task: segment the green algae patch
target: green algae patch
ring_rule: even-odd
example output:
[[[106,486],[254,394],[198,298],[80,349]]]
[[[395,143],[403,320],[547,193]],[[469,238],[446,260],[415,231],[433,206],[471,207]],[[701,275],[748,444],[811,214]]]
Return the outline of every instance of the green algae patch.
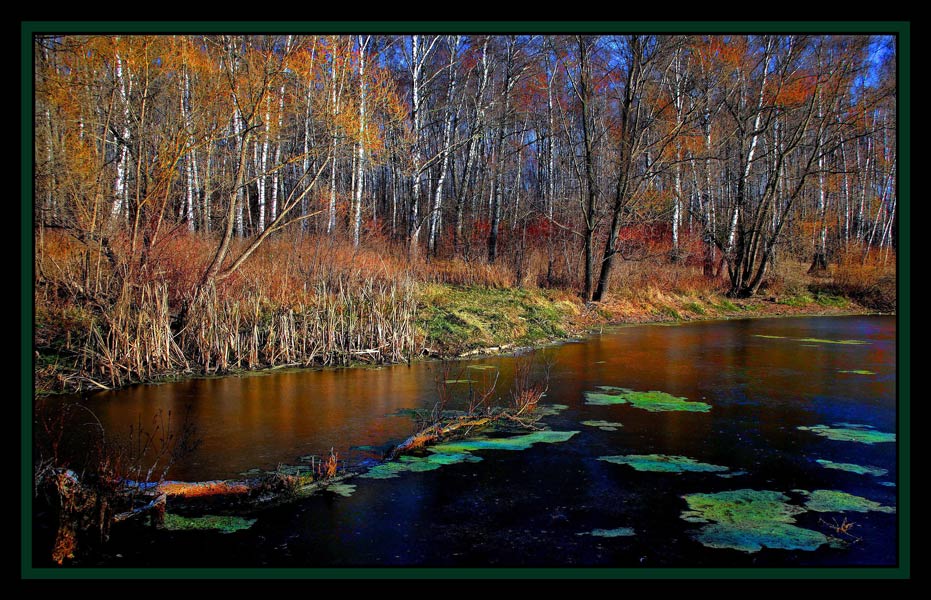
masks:
[[[363,478],[384,479],[394,478],[404,472],[418,472],[431,471],[446,465],[468,462],[479,462],[483,459],[470,453],[479,450],[506,450],[515,451],[526,450],[536,443],[557,443],[567,441],[579,431],[554,431],[544,430],[511,437],[491,438],[482,437],[458,441],[445,442],[428,448],[428,452],[425,456],[403,455],[395,460],[376,465],[359,477]]]
[[[839,373],[849,374],[868,375],[875,375],[876,373],[872,371],[868,370],[859,369],[857,370],[838,370]]]
[[[735,472],[723,473],[718,473],[716,477],[725,478],[731,478],[740,476],[748,474],[748,472],[743,470],[733,471]]]
[[[693,472],[716,472],[729,471],[728,467],[700,462],[687,457],[655,454],[647,455],[623,455],[598,457],[601,461],[630,466],[639,471],[672,473]]]
[[[457,384],[474,383],[475,381],[476,380],[468,379],[448,379],[443,381],[446,384]]]
[[[257,520],[234,516],[225,516],[207,515],[200,517],[186,517],[166,512],[164,516],[164,528],[171,531],[200,530],[216,530],[222,533],[231,533],[242,530],[249,529]]]
[[[896,487],[896,483],[891,481],[882,481],[878,484],[888,487]]]
[[[469,365],[465,368],[475,370],[485,370],[494,369],[498,368],[494,365],[486,364],[477,364],[475,365]]]
[[[534,410],[534,416],[543,417],[556,415],[569,408],[568,405],[560,404],[544,404],[542,405],[538,405]]]
[[[479,450],[502,450],[517,451],[526,450],[536,443],[556,443],[565,442],[579,432],[575,431],[554,431],[544,430],[510,437],[492,438],[483,437],[442,443],[427,449],[432,453],[449,454],[468,453]]]
[[[809,431],[826,438],[836,441],[848,441],[869,444],[889,442],[895,442],[896,438],[895,434],[875,430],[872,426],[859,424],[845,423],[836,423],[833,427],[821,424],[813,426],[798,426],[797,429],[803,431]]]
[[[895,507],[885,506],[871,500],[844,492],[833,490],[815,490],[804,494],[808,497],[805,506],[807,510],[818,512],[868,512],[873,511],[887,513],[895,513]]]
[[[817,338],[796,338],[796,341],[803,342],[822,344],[858,345],[863,345],[871,343],[863,340],[844,339],[846,340],[833,340]]]
[[[415,418],[424,413],[423,409],[409,408],[400,408],[394,412],[387,414],[386,417],[410,417]]]
[[[446,465],[468,462],[478,462],[482,459],[467,453],[432,453],[425,456],[416,456],[404,455],[395,460],[374,466],[368,471],[360,476],[361,478],[384,479],[396,478],[402,472],[422,472],[434,470]]]
[[[599,392],[589,391],[585,392],[586,405],[605,405],[628,404],[640,409],[652,412],[675,411],[707,412],[711,410],[711,405],[701,402],[692,402],[683,397],[676,397],[661,391],[648,391],[644,392],[613,386],[598,386]]]
[[[824,459],[817,459],[815,462],[826,468],[840,470],[862,475],[882,476],[888,473],[888,470],[877,467],[860,465],[849,463],[840,463]]]
[[[581,424],[586,426],[593,427],[606,431],[615,431],[624,426],[620,423],[601,420],[591,420],[589,421],[582,421]]]
[[[325,489],[333,493],[344,497],[348,497],[352,495],[356,489],[356,484],[351,484],[339,482],[337,483],[329,484]]]
[[[597,529],[587,532],[582,532],[575,534],[578,536],[588,535],[593,536],[609,538],[634,536],[636,531],[632,528],[626,527],[619,527],[621,528],[609,529]]]
[[[694,539],[707,547],[732,549],[750,553],[756,552],[764,548],[813,551],[830,540],[820,532],[799,527],[795,524],[795,516],[804,513],[807,509],[787,503],[790,499],[780,492],[763,490],[742,489],[709,494],[699,493],[682,496],[690,507],[680,515],[683,520],[694,523],[709,523],[692,534]]]

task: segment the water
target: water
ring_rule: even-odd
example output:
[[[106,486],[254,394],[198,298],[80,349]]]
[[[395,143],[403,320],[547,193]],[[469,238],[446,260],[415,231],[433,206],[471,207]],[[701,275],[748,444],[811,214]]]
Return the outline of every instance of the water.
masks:
[[[448,465],[432,471],[403,473],[395,479],[352,479],[357,488],[349,498],[327,493],[246,514],[258,520],[250,529],[233,533],[168,531],[116,534],[100,564],[158,566],[619,566],[623,567],[682,566],[894,565],[897,557],[896,513],[797,511],[793,525],[847,540],[846,544],[812,550],[766,548],[752,552],[703,545],[698,534],[703,525],[682,520],[687,495],[745,489],[780,491],[792,507],[803,506],[806,498],[795,490],[839,490],[895,508],[896,444],[837,441],[797,427],[851,423],[896,432],[895,319],[888,316],[725,321],[672,326],[631,326],[551,349],[550,388],[543,402],[569,406],[544,420],[554,430],[580,432],[564,443],[538,444],[525,451],[475,451],[482,461]],[[169,478],[187,480],[233,477],[249,469],[296,463],[298,456],[327,453],[331,447],[351,462],[372,455],[356,446],[387,447],[409,435],[415,426],[400,410],[433,406],[437,378],[491,380],[495,371],[455,367],[445,375],[439,362],[373,369],[317,370],[198,380],[97,394],[84,400],[109,431],[118,432],[157,413],[188,414],[202,442],[197,451],[172,467]],[[711,405],[709,412],[650,412],[627,404],[603,406],[586,405],[584,393],[600,386],[616,386],[641,391],[657,390]],[[597,459],[606,455],[676,455],[729,469],[722,478],[717,472],[657,473]],[[516,358],[502,357],[480,361],[501,371],[496,391],[506,398]],[[822,466],[817,459],[887,470],[885,475],[860,474]],[[586,534],[597,529],[633,528],[633,535],[608,538]],[[580,423],[595,420],[622,423],[614,432]],[[854,524],[848,537],[835,532],[844,517]],[[840,344],[812,340],[854,340],[866,343]]]

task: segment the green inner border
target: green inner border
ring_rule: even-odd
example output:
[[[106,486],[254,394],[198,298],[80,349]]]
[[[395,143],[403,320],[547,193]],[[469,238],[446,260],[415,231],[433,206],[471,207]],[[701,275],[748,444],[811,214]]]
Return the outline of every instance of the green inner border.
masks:
[[[467,578],[512,579],[611,579],[615,578],[648,579],[720,578],[743,579],[776,578],[822,579],[910,579],[910,224],[910,21],[722,21],[599,21],[414,21],[311,21],[247,22],[225,21],[204,22],[138,21],[108,22],[80,21],[22,21],[21,26],[21,256],[21,579],[125,579],[152,578],[295,579],[299,578],[424,579]],[[809,33],[892,34],[897,36],[898,81],[899,207],[897,270],[898,296],[897,324],[898,516],[898,567],[696,568],[421,568],[396,567],[380,568],[100,568],[64,569],[32,567],[32,480],[33,326],[34,320],[33,291],[33,95],[34,33],[157,33],[226,32],[277,33],[302,31],[325,33],[406,33],[431,32],[492,33],[607,33],[630,32],[721,33]]]

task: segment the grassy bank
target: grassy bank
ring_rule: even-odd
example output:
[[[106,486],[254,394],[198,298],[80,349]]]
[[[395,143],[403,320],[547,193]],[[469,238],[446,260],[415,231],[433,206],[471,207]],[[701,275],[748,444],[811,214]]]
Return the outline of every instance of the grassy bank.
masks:
[[[66,238],[48,239],[37,260],[35,296],[35,369],[37,393],[116,388],[138,382],[290,366],[302,367],[404,362],[427,356],[444,357],[508,350],[581,335],[608,324],[773,316],[778,315],[895,312],[895,269],[877,262],[864,264],[857,256],[841,257],[825,272],[809,276],[804,263],[784,261],[777,266],[758,296],[748,299],[727,298],[725,278],[705,278],[699,265],[685,259],[671,264],[662,253],[648,260],[622,262],[615,271],[610,295],[601,303],[584,303],[579,296],[578,266],[566,261],[548,262],[544,252],[503,257],[493,265],[479,259],[407,259],[404,248],[370,245],[357,248],[310,236],[296,243],[275,240],[262,247],[237,275],[205,289],[196,285],[198,269],[208,260],[211,246],[205,239],[190,235],[166,244],[148,258],[154,270],[127,276],[119,261],[111,270],[104,262],[90,272],[82,246]]]
[[[634,323],[679,322],[706,320],[787,316],[863,314],[876,312],[846,297],[819,292],[800,293],[782,297],[760,297],[748,299],[732,299],[718,293],[686,293],[664,292],[654,289],[638,295],[617,295],[600,304],[586,304],[571,295],[543,290],[494,290],[470,287],[432,285],[422,297],[417,323],[430,354],[441,356],[467,356],[473,354],[503,352],[519,347],[532,346],[570,337],[580,336],[608,325]]]

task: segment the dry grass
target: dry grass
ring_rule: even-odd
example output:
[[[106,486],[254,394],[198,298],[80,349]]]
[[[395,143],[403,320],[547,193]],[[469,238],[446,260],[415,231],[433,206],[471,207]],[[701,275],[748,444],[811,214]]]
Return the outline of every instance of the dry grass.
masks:
[[[642,321],[699,318],[733,313],[738,307],[721,299],[727,282],[703,276],[696,241],[687,238],[676,261],[670,261],[668,244],[652,239],[639,245],[634,238],[623,240],[627,253],[616,261],[607,298],[599,304],[582,305],[579,300],[581,268],[579,252],[568,244],[505,246],[494,265],[481,258],[408,257],[406,245],[374,235],[358,248],[339,238],[316,235],[272,236],[231,276],[214,286],[196,286],[214,251],[215,240],[179,229],[152,245],[142,265],[129,260],[128,240],[116,236],[106,246],[92,246],[56,231],[46,232],[36,257],[36,388],[43,391],[112,387],[184,373],[212,373],[286,365],[336,365],[406,361],[425,351],[534,342],[594,327],[606,321]],[[802,262],[780,258],[760,293],[790,307],[839,302],[843,296],[874,310],[895,310],[895,257],[854,247],[836,258],[828,274],[812,277]],[[235,257],[246,242],[239,239],[230,252]]]

